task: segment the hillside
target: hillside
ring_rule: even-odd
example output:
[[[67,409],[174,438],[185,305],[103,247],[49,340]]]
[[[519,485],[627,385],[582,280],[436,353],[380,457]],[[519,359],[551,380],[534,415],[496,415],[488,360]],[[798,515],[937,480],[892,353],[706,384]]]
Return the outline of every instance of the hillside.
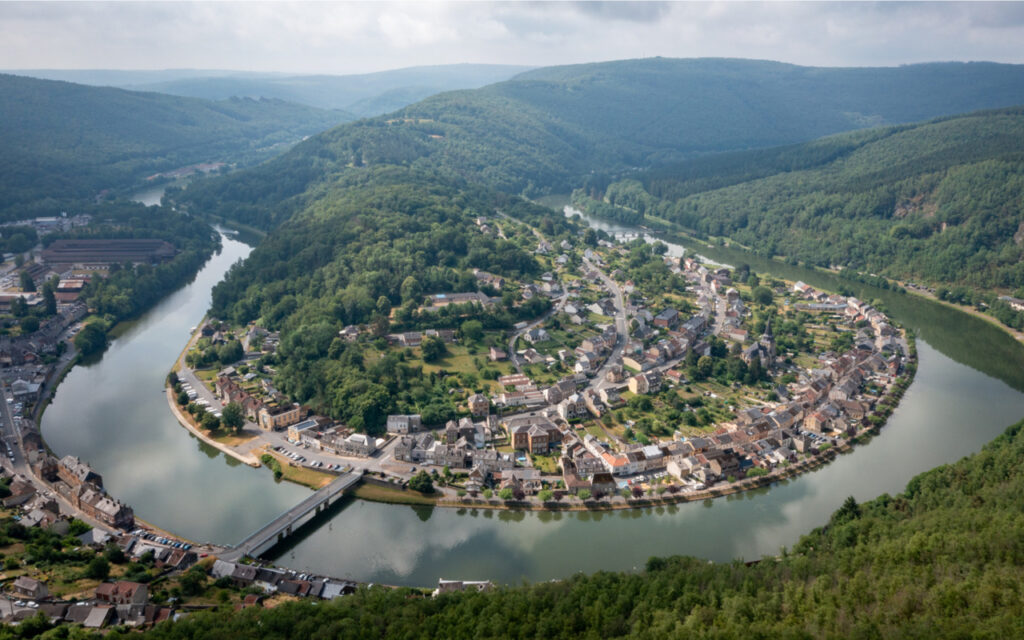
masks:
[[[18,206],[17,215],[32,215],[33,209],[24,210],[24,205],[47,199],[39,213],[53,214],[54,202],[91,198],[104,189],[125,187],[149,175],[200,162],[259,160],[268,156],[275,145],[291,143],[346,120],[339,113],[273,100],[235,99],[219,102],[95,87],[0,74],[0,149],[0,217],[8,216]]]
[[[914,477],[900,496],[885,495],[861,505],[849,498],[824,527],[808,533],[790,550],[756,564],[712,564],[693,558],[654,559],[639,574],[601,573],[549,583],[500,589],[494,592],[455,594],[434,599],[413,596],[409,590],[370,589],[327,603],[292,602],[269,610],[221,611],[196,614],[181,622],[162,625],[147,633],[149,638],[240,637],[304,638],[308,637],[483,638],[660,638],[669,637],[736,638],[1019,637],[1024,631],[1024,598],[1019,587],[1024,577],[1024,517],[1019,506],[1024,495],[1024,433],[1020,422],[975,455]]]
[[[983,63],[915,65],[896,68],[852,69],[809,68],[762,61],[648,59],[534,70],[482,89],[439,94],[387,116],[361,121],[319,135],[274,162],[246,174],[195,189],[189,197],[198,208],[270,228],[302,208],[320,181],[349,167],[382,164],[401,164],[437,169],[508,192],[532,195],[575,187],[594,173],[631,171],[712,153],[797,142],[871,125],[900,123],[975,109],[1024,103],[1024,67]]]
[[[1024,286],[1023,248],[1017,232],[1024,219],[1024,109],[1014,108],[946,118],[917,125],[885,128],[840,135],[797,146],[713,157],[645,173],[591,193],[621,207],[620,212],[635,222],[650,222],[650,217],[675,222],[702,235],[727,236],[763,255],[778,255],[822,266],[839,265],[900,278],[1008,289]]]

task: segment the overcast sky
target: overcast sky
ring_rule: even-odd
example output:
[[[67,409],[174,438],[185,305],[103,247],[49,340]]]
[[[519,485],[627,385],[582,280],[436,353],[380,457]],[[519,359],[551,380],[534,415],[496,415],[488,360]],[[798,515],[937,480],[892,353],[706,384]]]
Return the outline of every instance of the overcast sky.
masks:
[[[468,62],[543,65],[655,56],[678,57],[722,56],[767,59],[821,66],[892,65],[924,61],[977,60],[1024,63],[1024,2],[976,3],[719,2],[695,3],[419,2],[415,3],[81,2],[0,2],[0,67],[10,69],[151,69],[186,68],[317,73],[356,73],[418,65]]]

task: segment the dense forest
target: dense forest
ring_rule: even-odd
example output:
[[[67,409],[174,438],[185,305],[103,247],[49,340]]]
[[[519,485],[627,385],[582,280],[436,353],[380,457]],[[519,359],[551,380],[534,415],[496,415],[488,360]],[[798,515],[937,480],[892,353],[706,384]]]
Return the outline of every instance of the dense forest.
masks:
[[[196,163],[220,161],[243,162],[266,159],[281,143],[290,143],[350,119],[343,114],[275,100],[233,99],[215,102],[150,93],[142,93],[0,74],[0,142],[0,220],[57,214],[68,202],[94,199],[101,191],[129,186],[150,175]]]
[[[197,613],[180,622],[162,624],[145,635],[154,639],[252,637],[275,638],[472,638],[751,637],[755,638],[1018,637],[1024,633],[1024,598],[1020,588],[1024,575],[1024,520],[1021,509],[1024,488],[1024,425],[1017,423],[976,455],[914,477],[903,493],[860,504],[849,497],[824,526],[802,537],[791,549],[751,565],[740,562],[718,564],[687,557],[649,559],[644,572],[629,574],[605,572],[534,585],[500,588],[493,592],[454,594],[432,599],[408,589],[371,588],[328,603],[292,602],[270,609],[222,610]]]
[[[976,109],[1024,104],[1024,67],[989,63],[917,65],[895,68],[841,69],[810,68],[763,61],[646,59],[534,70],[478,90],[443,93],[385,116],[347,124],[306,141],[288,153],[256,169],[197,185],[180,199],[197,211],[231,218],[266,229],[273,228],[320,196],[319,184],[344,171],[382,164],[398,164],[447,173],[510,193],[566,192],[586,181],[601,182],[601,176],[713,153],[806,141],[828,134],[874,125],[901,123]]]
[[[654,170],[586,193],[599,199],[588,206],[589,212],[647,223],[673,222],[702,236],[726,236],[760,254],[821,266],[841,266],[900,279],[1012,290],[1024,286],[1024,249],[1020,232],[1024,214],[1024,109],[1014,108],[943,119],[922,124],[843,134],[794,147],[735,154]]]
[[[546,210],[516,199],[498,196],[471,185],[438,180],[436,175],[398,167],[378,167],[346,176],[329,186],[330,194],[276,230],[243,262],[237,263],[213,290],[212,315],[239,325],[258,320],[265,328],[282,331],[281,345],[271,361],[277,370],[276,383],[281,390],[318,411],[346,421],[352,427],[374,432],[382,427],[386,413],[417,412],[443,421],[456,413],[438,379],[406,364],[404,355],[392,353],[371,363],[365,362],[365,346],[338,339],[338,331],[348,324],[371,324],[378,338],[394,330],[457,328],[469,317],[480,320],[487,329],[507,329],[520,319],[538,316],[550,304],[540,299],[518,306],[518,294],[488,308],[451,305],[436,312],[420,310],[427,294],[477,291],[473,268],[513,278],[535,278],[540,270],[535,258],[513,242],[479,232],[474,219],[500,206],[511,214],[538,221]],[[569,221],[544,219],[539,226],[564,237],[570,227]]]

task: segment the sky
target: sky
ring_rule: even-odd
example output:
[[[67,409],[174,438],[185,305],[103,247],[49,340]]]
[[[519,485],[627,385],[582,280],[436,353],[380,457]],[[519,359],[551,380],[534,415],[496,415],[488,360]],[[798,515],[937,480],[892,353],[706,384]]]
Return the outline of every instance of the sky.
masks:
[[[882,2],[870,3],[848,2],[415,2],[0,2],[0,67],[8,69],[214,69],[336,74],[359,73],[426,64],[491,63],[539,66],[642,57],[734,57],[768,59],[816,66],[885,66],[928,61],[971,60],[1024,63],[1024,2]]]

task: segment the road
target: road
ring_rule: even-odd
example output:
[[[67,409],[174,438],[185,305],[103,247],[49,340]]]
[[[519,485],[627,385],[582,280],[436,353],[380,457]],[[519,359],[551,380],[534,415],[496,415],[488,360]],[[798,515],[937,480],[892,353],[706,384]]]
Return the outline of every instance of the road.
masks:
[[[517,340],[526,333],[535,328],[552,316],[562,310],[568,300],[568,293],[564,293],[558,300],[555,306],[539,318],[532,322],[522,329],[514,332],[509,340],[508,347],[508,355],[510,361],[516,369],[518,373],[523,373],[522,367],[515,355],[515,345]]]
[[[628,330],[624,300],[624,296],[618,284],[600,268],[585,258],[583,262],[586,267],[597,272],[605,287],[612,295],[613,304],[615,308],[615,314],[614,319],[617,336],[616,342],[610,354],[596,374],[591,386],[595,389],[600,389],[615,385],[607,380],[607,374],[611,368],[619,359],[628,337]]]

